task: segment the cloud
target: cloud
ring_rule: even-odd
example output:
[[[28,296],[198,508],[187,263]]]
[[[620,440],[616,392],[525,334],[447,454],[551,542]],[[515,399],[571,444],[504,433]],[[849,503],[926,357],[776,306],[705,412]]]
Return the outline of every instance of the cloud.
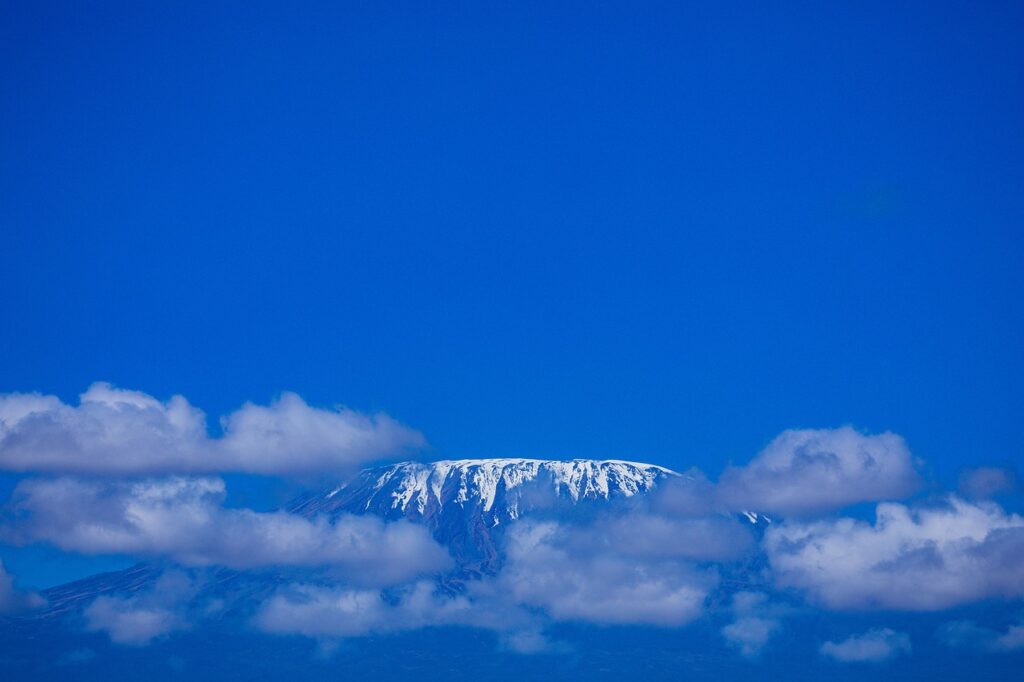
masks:
[[[739,522],[729,519],[674,519],[632,511],[625,515],[605,515],[584,524],[562,524],[521,520],[509,526],[503,545],[504,563],[497,574],[465,583],[462,592],[455,595],[438,592],[434,583],[423,581],[384,590],[338,585],[297,584],[281,589],[260,610],[254,622],[261,631],[279,634],[298,634],[317,639],[359,636],[446,625],[477,627],[498,633],[500,647],[520,654],[559,650],[559,644],[548,639],[542,630],[549,621],[680,626],[702,615],[705,599],[718,580],[714,572],[699,567],[701,561],[736,556],[753,545],[747,531]]]
[[[118,389],[104,383],[95,383],[81,396],[77,406],[65,404],[54,396],[12,393],[0,395],[0,469],[25,472],[78,473],[113,475],[234,472],[281,475],[344,471],[383,457],[397,454],[425,445],[422,435],[382,414],[366,415],[345,408],[321,409],[310,407],[295,393],[286,393],[266,407],[249,403],[220,420],[224,435],[214,438],[208,434],[204,413],[179,395],[163,402],[142,392]]]
[[[420,623],[405,623],[399,614],[406,609],[404,604],[393,605],[386,600],[379,590],[334,589],[312,585],[297,585],[270,598],[258,613],[255,623],[264,632],[280,634],[299,634],[311,637],[349,637],[396,630],[403,626],[412,629],[419,627]]]
[[[113,642],[133,646],[144,646],[154,639],[191,627],[189,618],[186,612],[188,603],[195,594],[196,586],[190,577],[182,572],[172,571],[161,576],[151,589],[133,596],[99,596],[83,611],[87,630],[106,632]]]
[[[1024,649],[1024,623],[1010,624],[1004,632],[980,626],[971,621],[954,621],[945,625],[939,632],[939,638],[951,646],[973,648],[991,652],[1006,653]]]
[[[475,583],[466,594],[453,595],[440,593],[433,582],[423,580],[388,590],[358,589],[343,585],[293,584],[281,589],[263,604],[254,619],[254,625],[263,632],[282,635],[296,634],[321,640],[390,633],[439,626],[465,626],[486,629],[499,633],[503,647],[519,653],[536,653],[549,649],[551,645],[541,632],[536,617],[510,603],[487,586]]]
[[[169,557],[182,564],[194,566],[217,565],[241,569],[268,566],[326,567],[354,582],[377,585],[404,582],[419,575],[446,569],[452,562],[447,552],[431,538],[426,528],[402,521],[388,523],[374,516],[341,515],[332,521],[322,517],[311,519],[283,512],[260,513],[245,509],[223,508],[224,482],[217,478],[175,478],[126,482],[70,479],[32,479],[20,482],[11,499],[16,522],[6,531],[12,540],[24,543],[46,541],[66,550],[90,554],[118,553]]]
[[[1020,487],[1020,481],[1015,471],[1009,468],[999,467],[981,467],[964,471],[960,476],[958,488],[961,495],[974,499],[988,499],[998,495],[1015,491]]]
[[[722,633],[727,641],[738,648],[743,656],[753,657],[758,655],[774,633],[779,629],[780,625],[777,620],[750,616],[743,616],[723,628]]]
[[[995,503],[972,503],[951,496],[942,506],[915,508],[893,503],[878,504],[874,525],[848,518],[810,523],[789,522],[773,526],[765,533],[764,546],[778,586],[800,588],[828,607],[842,609],[888,608],[926,611],[936,610],[993,597],[1018,598],[1024,595],[1024,517],[1007,513]]]
[[[646,624],[677,627],[701,615],[706,596],[718,579],[712,572],[698,569],[686,560],[685,554],[654,556],[622,547],[586,543],[587,531],[574,539],[576,528],[557,524],[523,521],[510,529],[506,545],[506,563],[496,579],[497,586],[518,604],[542,609],[555,620],[580,621],[604,624]]]
[[[745,467],[729,467],[720,478],[716,495],[721,504],[731,509],[747,509],[778,514],[805,514],[836,509],[860,502],[899,499],[913,492],[921,484],[916,465],[903,439],[890,432],[874,435],[863,434],[848,426],[836,429],[808,430],[787,430],[777,437]]]
[[[578,552],[592,551],[603,546],[610,551],[633,557],[689,559],[700,561],[726,561],[737,559],[753,547],[754,539],[748,524],[741,523],[736,517],[713,515],[699,517],[676,517],[662,514],[635,512],[609,516],[588,527],[576,528],[568,534],[567,547]]]
[[[911,649],[910,637],[904,633],[896,632],[888,628],[870,630],[860,635],[855,635],[838,642],[828,641],[823,644],[820,649],[821,654],[841,662],[848,663],[881,662],[892,658],[902,653],[909,653]]]
[[[714,572],[699,567],[700,561],[737,556],[752,545],[748,532],[737,521],[726,518],[674,520],[633,510],[626,515],[604,515],[585,524],[563,524],[522,520],[509,527],[503,544],[504,562],[498,574],[465,583],[462,594],[440,594],[428,580],[385,590],[353,588],[347,585],[293,585],[278,592],[262,607],[255,621],[260,630],[280,634],[299,634],[314,638],[350,637],[443,625],[459,625],[496,631],[503,649],[529,654],[560,648],[543,634],[544,623],[553,621],[670,626],[684,625],[703,614],[705,598],[718,580]]]
[[[751,592],[740,592],[733,596],[731,609],[735,615],[735,620],[721,629],[722,634],[728,643],[738,648],[741,654],[746,657],[757,657],[773,635],[781,629],[781,609],[768,603],[767,594]]]
[[[516,653],[529,655],[543,653],[567,651],[568,647],[561,643],[553,641],[538,628],[527,628],[500,634],[499,643],[502,649]]]
[[[659,513],[679,518],[694,517],[702,517],[712,514],[729,514],[737,510],[730,508],[719,499],[719,493],[716,484],[710,481],[703,472],[695,468],[691,468],[678,477],[669,478],[659,483],[658,487],[651,493],[650,500],[652,509]]]
[[[0,615],[18,613],[22,611],[42,606],[45,602],[38,594],[17,589],[14,584],[14,577],[7,572],[2,561],[0,561]]]

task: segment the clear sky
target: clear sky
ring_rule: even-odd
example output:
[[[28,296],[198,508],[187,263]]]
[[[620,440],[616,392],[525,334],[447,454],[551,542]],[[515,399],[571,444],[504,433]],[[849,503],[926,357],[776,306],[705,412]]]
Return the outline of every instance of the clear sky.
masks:
[[[0,290],[0,391],[42,391],[72,401],[96,379],[166,398],[180,392],[212,418],[291,389],[312,403],[384,411],[425,433],[437,457],[513,456],[626,458],[718,472],[727,461],[745,462],[784,428],[841,426],[899,433],[947,485],[969,463],[1020,463],[1022,450],[1024,145],[1020,3],[798,3],[781,10],[758,3],[322,3],[298,12],[279,3],[105,4],[6,2],[0,10]]]

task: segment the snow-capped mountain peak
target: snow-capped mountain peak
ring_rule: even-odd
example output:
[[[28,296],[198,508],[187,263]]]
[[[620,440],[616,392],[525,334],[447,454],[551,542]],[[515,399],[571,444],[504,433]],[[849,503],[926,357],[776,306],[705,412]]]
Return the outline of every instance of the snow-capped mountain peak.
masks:
[[[659,480],[679,474],[660,466],[619,460],[551,460],[516,458],[445,460],[430,463],[406,462],[365,471],[353,481],[327,492],[321,499],[321,505],[333,507],[328,501],[340,497],[352,502],[354,497],[363,501],[363,511],[390,511],[406,516],[424,515],[432,508],[452,504],[477,507],[486,514],[495,513],[513,518],[518,516],[523,495],[540,490],[549,490],[558,497],[575,503],[579,501],[630,497],[653,489]]]
[[[679,476],[676,472],[656,465],[616,460],[556,460],[504,458],[492,459],[445,460],[434,462],[404,462],[365,470],[346,483],[303,498],[291,506],[291,511],[311,517],[321,515],[333,516],[347,513],[375,515],[389,520],[405,519],[427,525],[437,540],[449,548],[462,566],[475,565],[485,572],[496,564],[497,552],[494,533],[525,514],[548,512],[566,518],[601,505],[650,492],[662,481]]]

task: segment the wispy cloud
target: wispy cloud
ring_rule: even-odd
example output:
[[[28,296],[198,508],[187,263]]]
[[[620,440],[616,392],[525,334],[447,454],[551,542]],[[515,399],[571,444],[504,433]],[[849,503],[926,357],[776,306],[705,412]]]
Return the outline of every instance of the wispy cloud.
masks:
[[[750,658],[758,656],[771,639],[782,628],[781,617],[784,610],[770,602],[768,595],[756,592],[739,592],[733,596],[731,606],[734,617],[733,622],[722,628],[722,634],[726,641],[737,648],[743,656]]]
[[[1007,467],[979,467],[966,470],[960,476],[958,488],[961,494],[971,499],[986,499],[1019,490],[1020,486],[1020,480],[1015,470]]]
[[[1003,631],[981,626],[972,621],[956,621],[945,624],[939,633],[940,639],[952,646],[978,649],[993,652],[1008,653],[1024,649],[1024,622],[1015,623],[1010,625]]]

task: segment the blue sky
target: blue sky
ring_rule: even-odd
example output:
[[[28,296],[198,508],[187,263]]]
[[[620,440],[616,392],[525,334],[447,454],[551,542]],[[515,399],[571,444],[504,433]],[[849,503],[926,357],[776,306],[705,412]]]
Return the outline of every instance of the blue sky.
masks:
[[[439,455],[627,456],[677,467],[746,460],[784,427],[844,425],[899,432],[946,478],[966,461],[1019,459],[1022,361],[1021,174],[1020,7],[1010,3],[964,6],[753,7],[741,4],[608,6],[537,3],[431,6],[319,5],[299,15],[259,2],[200,9],[112,6],[102,10],[27,3],[4,8],[3,187],[0,281],[5,292],[0,374],[4,390],[38,390],[71,399],[97,379],[167,397],[180,392],[214,416],[291,389],[315,403],[382,409],[423,430]]]
[[[774,10],[737,5],[588,8],[546,3],[468,7],[317,7],[300,16],[252,3],[213,10],[41,7],[35,3],[5,8],[3,128],[1,282],[6,293],[0,372],[4,390],[39,390],[71,398],[99,379],[166,397],[181,392],[212,415],[292,389],[316,403],[384,409],[423,430],[440,455],[628,456],[678,466],[746,459],[784,427],[844,424],[898,431],[947,478],[966,460],[1019,458],[1022,360],[1021,120],[1019,6],[831,9]]]
[[[6,3],[0,10],[0,187],[0,393],[36,391],[71,402],[97,380],[167,399],[181,393],[210,420],[292,390],[313,406],[346,405],[362,412],[384,412],[423,433],[430,445],[421,457],[618,457],[710,472],[749,461],[784,429],[841,427],[902,434],[934,489],[953,489],[963,468],[1022,464],[1024,253],[1022,7],[1016,3],[764,7],[745,3],[555,3],[323,3],[295,12],[269,2],[183,8],[141,3],[84,8],[72,3]],[[0,547],[0,556],[24,584],[40,587],[134,558],[85,559],[51,549]],[[290,485],[240,474],[227,478],[239,506],[272,507]],[[4,473],[4,496],[21,477]]]

